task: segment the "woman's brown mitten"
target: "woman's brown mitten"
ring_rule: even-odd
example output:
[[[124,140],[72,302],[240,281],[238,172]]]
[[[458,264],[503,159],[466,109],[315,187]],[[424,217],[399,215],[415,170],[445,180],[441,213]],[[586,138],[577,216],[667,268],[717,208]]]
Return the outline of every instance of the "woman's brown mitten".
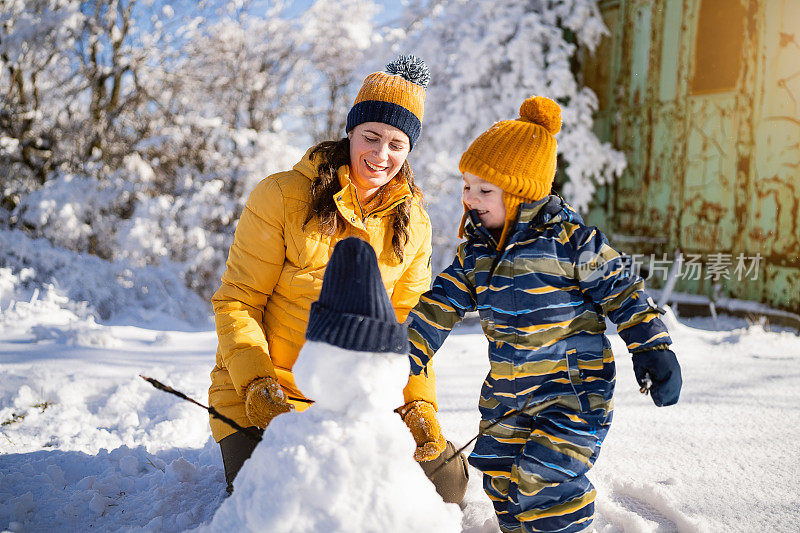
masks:
[[[271,377],[257,379],[251,382],[246,389],[245,406],[247,416],[254,425],[261,428],[266,428],[272,419],[280,414],[293,410],[294,406],[289,403],[285,394],[276,380]]]

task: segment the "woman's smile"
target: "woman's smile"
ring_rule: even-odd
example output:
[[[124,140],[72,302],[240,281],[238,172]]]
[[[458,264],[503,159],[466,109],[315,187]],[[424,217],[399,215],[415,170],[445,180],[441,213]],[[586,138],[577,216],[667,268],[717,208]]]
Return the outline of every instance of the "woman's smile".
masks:
[[[369,161],[365,160],[364,162],[369,169],[375,172],[380,172],[385,171],[389,168],[388,164],[387,166],[383,166],[375,164],[370,163]]]

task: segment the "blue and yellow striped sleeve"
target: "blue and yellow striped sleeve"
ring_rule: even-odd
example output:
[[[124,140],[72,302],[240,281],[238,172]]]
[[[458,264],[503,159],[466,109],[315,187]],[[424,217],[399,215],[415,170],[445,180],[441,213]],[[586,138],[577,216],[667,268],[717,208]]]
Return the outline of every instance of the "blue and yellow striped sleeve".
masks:
[[[443,343],[456,323],[463,319],[465,312],[476,310],[475,290],[465,273],[464,262],[466,243],[462,243],[452,264],[436,277],[431,289],[422,295],[414,308],[409,315],[408,322],[410,351],[409,355],[412,375],[420,374],[433,356]]]
[[[629,261],[612,248],[601,231],[594,227],[583,226],[576,234],[578,245],[575,251],[575,275],[584,294],[602,308],[603,312],[617,325],[618,333],[631,352],[652,348],[659,345],[670,345],[671,341],[666,326],[658,317],[658,311],[648,303],[648,296],[645,291],[644,280],[636,274]]]

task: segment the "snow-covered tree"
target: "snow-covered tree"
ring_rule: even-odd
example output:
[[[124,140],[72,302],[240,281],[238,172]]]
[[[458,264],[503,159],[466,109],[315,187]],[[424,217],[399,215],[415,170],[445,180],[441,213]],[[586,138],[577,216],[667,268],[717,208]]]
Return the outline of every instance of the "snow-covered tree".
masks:
[[[31,1],[11,0],[0,4],[0,174],[3,178],[0,184],[0,208],[12,209],[22,194],[43,184],[51,171],[61,165],[68,156],[60,147],[63,127],[69,120],[69,106],[64,106],[66,95],[75,94],[76,84],[66,51],[72,48],[85,19],[77,3],[66,0],[41,0]]]
[[[304,3],[225,0],[206,2],[156,2],[141,0],[40,0],[0,3],[0,98],[4,98],[0,121],[0,226],[24,232],[27,238],[45,238],[56,246],[138,268],[170,262],[178,265],[184,283],[206,297],[217,287],[237,218],[252,187],[266,174],[292,166],[312,139],[341,128],[338,119],[346,115],[352,83],[374,36],[371,20],[377,9],[370,0],[350,0],[333,6],[321,1],[309,8]],[[341,23],[347,10],[361,14]],[[7,262],[0,253],[0,266]]]
[[[162,2],[149,0],[11,0],[0,4],[0,226],[78,253],[88,253],[109,261],[123,261],[135,268],[174,262],[185,284],[206,297],[216,288],[237,219],[251,188],[268,173],[291,166],[310,142],[341,137],[345,118],[362,78],[400,53],[414,53],[427,60],[433,76],[427,95],[423,140],[412,154],[412,164],[425,191],[435,230],[436,267],[451,256],[461,206],[457,161],[469,142],[496,120],[514,117],[523,98],[535,93],[553,98],[562,104],[564,127],[559,139],[561,191],[580,208],[586,206],[596,185],[610,180],[623,166],[622,156],[593,136],[590,125],[597,98],[576,80],[575,65],[579,47],[591,50],[605,30],[593,0],[504,0],[490,3],[461,0],[418,0],[408,3],[401,19],[383,27],[376,22],[380,11],[376,0],[354,0],[305,2],[228,0]]]
[[[375,65],[376,51],[384,49],[382,34],[373,22],[379,7],[370,0],[343,0],[336,2],[317,0],[304,14],[300,23],[299,38],[305,45],[310,69],[306,69],[311,87],[303,97],[305,122],[314,141],[337,139],[343,137],[347,114],[367,68]]]
[[[112,261],[123,260],[137,267],[170,261],[181,265],[185,283],[206,296],[217,286],[237,216],[252,185],[266,173],[289,164],[295,153],[276,131],[286,101],[271,88],[292,82],[283,58],[290,57],[294,42],[276,42],[277,28],[290,22],[271,11],[266,19],[249,18],[238,2],[219,2],[202,13],[198,7],[177,12],[178,4],[149,5],[135,0],[91,1],[25,7],[4,12],[10,26],[18,28],[16,40],[8,39],[8,58],[32,48],[32,19],[49,17],[65,37],[59,42],[40,40],[36,44],[58,69],[47,73],[47,81],[30,90],[37,96],[34,117],[44,117],[41,129],[56,138],[49,165],[39,170],[38,178],[4,183],[5,213],[1,222],[59,246]],[[1,165],[14,164],[10,153],[0,154]],[[266,63],[279,66],[280,70],[263,71]],[[60,28],[69,20],[71,32]],[[26,176],[12,169],[10,176]],[[270,46],[259,46],[265,37]]]
[[[608,144],[602,144],[592,132],[592,113],[597,109],[597,97],[578,82],[576,64],[580,46],[592,51],[606,30],[594,0],[501,0],[494,2],[473,2],[466,0],[422,0],[411,4],[406,12],[407,36],[398,47],[424,58],[430,67],[432,76],[426,98],[423,140],[415,150],[413,161],[428,200],[434,227],[438,261],[449,261],[455,241],[461,211],[458,160],[471,141],[495,121],[517,117],[521,102],[530,95],[546,96],[559,102],[562,108],[563,130],[558,136],[560,192],[579,209],[586,208],[597,186],[613,179],[624,168],[624,157]]]

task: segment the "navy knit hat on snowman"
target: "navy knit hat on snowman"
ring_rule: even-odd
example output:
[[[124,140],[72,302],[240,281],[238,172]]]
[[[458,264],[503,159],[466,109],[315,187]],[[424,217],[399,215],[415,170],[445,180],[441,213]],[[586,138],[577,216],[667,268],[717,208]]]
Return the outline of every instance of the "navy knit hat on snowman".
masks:
[[[322,288],[318,301],[312,304],[306,334],[306,340],[324,342],[350,351],[409,353],[407,327],[399,323],[384,286],[374,250],[367,242],[351,236],[336,244],[324,275]]]

